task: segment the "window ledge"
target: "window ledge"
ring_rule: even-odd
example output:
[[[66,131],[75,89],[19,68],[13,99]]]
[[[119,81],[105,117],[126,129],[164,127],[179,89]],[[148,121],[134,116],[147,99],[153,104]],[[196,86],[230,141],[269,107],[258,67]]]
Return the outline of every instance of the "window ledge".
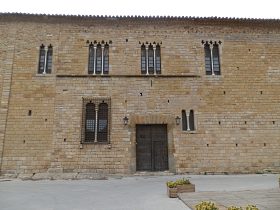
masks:
[[[82,145],[110,145],[110,143],[108,142],[81,142]]]
[[[38,74],[38,73],[34,76],[39,77],[50,77],[55,75],[53,74]]]
[[[185,131],[184,129],[183,133],[188,134],[197,134],[198,133],[197,130],[191,131]]]
[[[120,77],[129,78],[129,77],[133,78],[137,77],[141,78],[150,77],[169,78],[178,78],[182,77],[199,78],[202,76],[198,75],[194,75],[196,74],[190,75],[164,75],[160,74],[156,75],[77,75],[69,74],[71,75],[59,74],[61,75],[56,75],[56,77],[79,77],[83,78],[92,77]],[[213,75],[208,75],[211,76]]]

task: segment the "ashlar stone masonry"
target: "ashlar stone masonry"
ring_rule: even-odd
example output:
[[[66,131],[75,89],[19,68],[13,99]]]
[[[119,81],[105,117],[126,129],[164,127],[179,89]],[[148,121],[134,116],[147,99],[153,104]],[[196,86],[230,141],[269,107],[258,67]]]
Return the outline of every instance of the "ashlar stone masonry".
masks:
[[[72,178],[84,174],[106,175],[111,174],[133,174],[139,171],[163,171],[198,174],[211,173],[247,173],[280,172],[280,20],[170,17],[119,17],[0,14],[0,169],[2,175],[25,176],[34,176],[38,174],[51,174],[66,173]],[[50,71],[42,73],[38,69],[41,64],[41,71],[49,67]]]

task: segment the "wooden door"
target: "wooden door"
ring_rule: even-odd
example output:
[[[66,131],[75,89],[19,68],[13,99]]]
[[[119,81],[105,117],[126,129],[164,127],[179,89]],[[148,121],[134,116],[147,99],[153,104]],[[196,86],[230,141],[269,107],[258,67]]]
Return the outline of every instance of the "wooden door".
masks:
[[[167,125],[136,125],[136,168],[139,171],[159,171],[168,170],[168,156],[167,133]]]

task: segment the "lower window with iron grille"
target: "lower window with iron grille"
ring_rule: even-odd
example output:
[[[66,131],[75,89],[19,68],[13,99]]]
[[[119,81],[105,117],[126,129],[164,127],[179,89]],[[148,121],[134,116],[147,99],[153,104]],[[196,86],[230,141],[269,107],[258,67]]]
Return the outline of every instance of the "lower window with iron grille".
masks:
[[[110,110],[111,105],[110,102],[110,98],[83,98],[82,124],[82,130],[81,143],[110,143]]]

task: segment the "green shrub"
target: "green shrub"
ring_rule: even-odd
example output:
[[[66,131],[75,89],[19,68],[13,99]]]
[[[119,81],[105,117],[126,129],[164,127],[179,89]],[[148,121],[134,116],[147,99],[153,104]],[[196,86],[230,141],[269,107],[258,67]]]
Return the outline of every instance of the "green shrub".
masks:
[[[198,204],[194,207],[196,207],[196,210],[218,210],[218,207],[216,207],[215,203],[214,203],[210,201],[202,201],[202,202]]]
[[[184,178],[180,179],[175,180],[177,181],[169,181],[166,183],[168,187],[172,188],[176,188],[178,184],[179,185],[190,184],[190,181],[188,179]]]
[[[260,210],[254,205],[248,205],[245,210]]]
[[[177,185],[176,184],[174,181],[169,181],[166,183],[169,188],[176,188]]]

